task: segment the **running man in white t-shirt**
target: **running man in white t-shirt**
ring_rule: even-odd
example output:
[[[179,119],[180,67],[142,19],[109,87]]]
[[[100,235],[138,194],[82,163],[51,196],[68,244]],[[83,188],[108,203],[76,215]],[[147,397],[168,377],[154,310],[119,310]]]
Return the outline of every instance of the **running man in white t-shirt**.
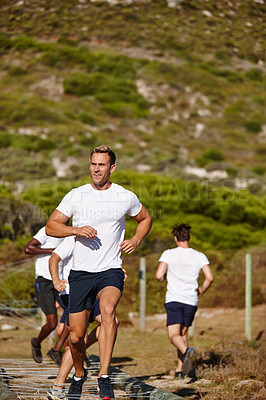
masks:
[[[178,379],[183,379],[184,375],[189,373],[193,367],[192,362],[195,352],[194,347],[188,347],[187,338],[187,333],[189,326],[191,326],[197,309],[198,299],[198,294],[203,295],[213,282],[213,275],[207,258],[204,254],[189,247],[190,233],[191,226],[184,224],[174,225],[172,232],[177,246],[178,247],[164,251],[159,260],[159,265],[156,274],[156,279],[162,283],[167,278],[167,288],[165,304],[167,315],[168,336],[171,343],[177,348],[178,360],[175,375]],[[204,273],[205,279],[202,286],[198,286],[198,277],[201,269]]]
[[[59,299],[58,292],[54,288],[49,270],[49,260],[52,252],[62,241],[62,239],[49,236],[45,233],[45,227],[42,227],[37,233],[28,243],[25,248],[25,253],[27,254],[38,255],[35,264],[35,291],[38,303],[42,310],[46,316],[47,321],[42,327],[38,337],[31,339],[32,358],[38,363],[42,362],[41,342],[57,327],[57,314],[56,303]],[[54,347],[48,351],[47,355],[55,361],[59,366],[62,359],[61,348],[68,334],[66,330],[63,331]]]
[[[93,183],[84,185],[70,191],[52,214],[46,226],[46,233],[57,237],[76,236],[76,240],[73,255],[73,266],[69,276],[70,290],[69,298],[70,306],[70,345],[75,368],[75,373],[68,394],[71,398],[80,399],[83,384],[87,377],[87,372],[83,367],[85,348],[84,338],[87,325],[87,310],[91,310],[96,294],[99,298],[102,323],[99,336],[100,368],[98,381],[99,397],[113,399],[114,395],[108,374],[117,328],[115,321],[115,311],[123,290],[124,274],[122,270],[121,250],[128,254],[132,253],[148,233],[151,227],[151,218],[147,210],[139,201],[135,194],[119,185],[110,182],[111,173],[115,171],[116,158],[114,152],[106,146],[102,145],[94,149],[91,154],[90,172]],[[124,240],[125,228],[125,218],[127,214],[137,221],[137,226],[135,234],[132,238]],[[71,217],[73,226],[65,226],[66,221]]]
[[[63,239],[59,246],[53,251],[49,261],[49,268],[51,276],[53,280],[54,287],[58,290],[60,299],[63,299],[60,303],[64,310],[63,318],[64,324],[69,325],[69,312],[68,301],[69,289],[68,278],[73,262],[73,251],[75,243],[75,236],[71,236]],[[66,395],[65,388],[64,389],[65,382],[73,366],[73,361],[70,349],[68,346],[63,356],[61,365],[54,383],[49,389],[47,393],[48,399],[55,400],[64,399]],[[101,323],[101,318],[98,298],[96,298],[89,316],[89,323],[95,322]],[[98,341],[100,325],[98,325],[85,337],[86,349]],[[117,317],[116,318],[117,327],[119,325],[119,321]],[[125,274],[125,280],[127,276],[125,269],[123,270]]]

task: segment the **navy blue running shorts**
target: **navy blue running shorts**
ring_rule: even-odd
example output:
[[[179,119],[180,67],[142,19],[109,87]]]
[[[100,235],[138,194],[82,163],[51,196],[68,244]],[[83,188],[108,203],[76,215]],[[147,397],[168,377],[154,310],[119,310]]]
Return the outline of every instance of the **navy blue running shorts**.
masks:
[[[89,323],[92,323],[97,316],[98,314],[99,316],[100,312],[99,300],[97,297],[96,299],[91,310],[90,316],[89,319]]]
[[[170,302],[164,304],[167,314],[167,322],[166,326],[178,324],[182,324],[183,326],[187,327],[191,326],[196,312],[197,310],[197,306],[194,306],[179,302]]]
[[[62,294],[64,295],[59,295],[59,303],[62,308],[63,308],[63,313],[60,320],[60,323],[65,323],[65,320],[67,324],[69,327],[69,295],[67,294]]]
[[[53,283],[51,280],[38,276],[36,280],[35,281],[35,291],[38,303],[45,315],[57,314],[57,311],[55,303],[57,301],[59,304],[59,292],[54,288]]]
[[[124,273],[121,268],[115,268],[95,273],[88,272],[82,271],[71,270],[68,279],[70,285],[69,304],[69,313],[75,313],[83,311],[87,309],[91,309],[95,301],[97,294],[104,288],[108,286],[116,287],[120,290],[122,295],[124,283]]]

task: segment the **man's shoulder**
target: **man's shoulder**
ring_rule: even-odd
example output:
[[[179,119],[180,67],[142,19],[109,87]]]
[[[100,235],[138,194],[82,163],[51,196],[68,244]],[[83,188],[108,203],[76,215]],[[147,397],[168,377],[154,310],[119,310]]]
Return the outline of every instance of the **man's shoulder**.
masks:
[[[74,188],[69,192],[77,193],[75,192],[87,192],[91,190],[91,185],[92,184],[88,183]]]
[[[206,255],[202,252],[192,248],[190,248],[191,252],[195,254],[197,256],[202,256],[206,257]]]
[[[44,226],[38,230],[38,232],[32,237],[40,241],[42,241],[48,238],[48,236],[45,231],[45,226]]]
[[[129,196],[136,196],[136,194],[132,191],[118,184],[114,183],[112,183],[112,187],[113,191],[119,194],[127,194]]]
[[[87,193],[89,193],[91,190],[91,184],[85,184],[80,186],[72,188],[66,195],[65,198],[66,200],[73,199],[78,200],[82,194]]]
[[[39,235],[43,234],[47,236],[45,232],[45,226],[43,226],[43,227],[39,229],[37,233],[36,232],[35,236],[41,234]]]

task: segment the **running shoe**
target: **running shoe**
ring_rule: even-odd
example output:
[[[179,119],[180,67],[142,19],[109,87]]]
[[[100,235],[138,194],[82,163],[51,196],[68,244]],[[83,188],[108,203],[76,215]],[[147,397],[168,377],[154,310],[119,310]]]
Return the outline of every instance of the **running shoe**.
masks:
[[[47,356],[51,358],[60,368],[62,360],[62,355],[61,351],[57,351],[52,348],[47,352]]]
[[[183,356],[183,361],[182,372],[185,374],[187,374],[192,370],[193,366],[193,362],[192,362],[195,355],[195,349],[192,347],[188,347],[185,352]]]
[[[184,375],[182,371],[176,371],[174,375],[177,380],[183,380],[184,379]]]
[[[88,375],[88,371],[84,368],[84,377],[78,380],[75,379],[75,375],[73,375],[72,382],[69,389],[67,396],[67,399],[70,400],[79,400],[81,396],[82,391],[82,387],[84,383],[87,379]]]
[[[109,376],[105,377],[100,376],[102,377],[98,378],[98,391],[100,399],[114,399],[114,394],[113,390]]]
[[[55,389],[51,386],[47,393],[47,398],[50,400],[58,400],[65,399],[66,395],[66,392],[64,388],[60,389]]]
[[[34,336],[31,340],[32,358],[33,356],[34,361],[37,363],[42,363],[42,357],[41,346],[37,347],[34,346],[34,343],[36,339]]]

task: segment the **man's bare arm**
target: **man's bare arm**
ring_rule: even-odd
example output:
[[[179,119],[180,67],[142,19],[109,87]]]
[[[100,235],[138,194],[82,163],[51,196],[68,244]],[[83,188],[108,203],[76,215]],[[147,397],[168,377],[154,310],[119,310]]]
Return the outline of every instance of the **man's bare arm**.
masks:
[[[40,247],[41,243],[37,240],[38,239],[32,238],[28,243],[24,249],[24,252],[27,254],[37,255],[42,254],[50,254],[53,252],[54,248],[42,248]]]
[[[137,222],[138,223],[135,234],[131,239],[125,240],[121,243],[120,244],[121,250],[125,251],[128,254],[134,252],[136,248],[148,233],[151,229],[152,223],[151,217],[147,209],[146,209],[143,205],[141,210],[137,216],[133,217]]]
[[[97,235],[97,231],[93,228],[89,226],[79,227],[74,227],[66,225],[67,220],[68,221],[69,217],[65,215],[58,210],[55,210],[51,215],[47,223],[45,230],[47,235],[58,237],[65,237],[74,235],[79,236],[83,236],[92,239]]]
[[[166,279],[166,275],[168,266],[167,263],[163,262],[160,262],[156,272],[156,279],[161,282],[162,282]]]
[[[202,285],[198,287],[198,293],[199,295],[203,295],[211,285],[213,281],[213,274],[209,265],[207,264],[202,267],[202,270],[205,276],[205,279]]]
[[[58,292],[65,290],[66,286],[67,280],[61,280],[59,279],[58,270],[58,265],[61,260],[61,259],[57,254],[53,252],[52,255],[49,260],[49,270],[52,278],[53,284],[55,288]]]

